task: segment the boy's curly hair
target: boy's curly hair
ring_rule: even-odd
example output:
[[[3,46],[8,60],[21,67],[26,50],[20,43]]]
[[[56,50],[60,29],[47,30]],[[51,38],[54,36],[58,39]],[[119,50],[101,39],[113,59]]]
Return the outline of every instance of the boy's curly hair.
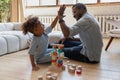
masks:
[[[33,18],[29,18],[26,22],[24,22],[22,26],[22,30],[25,35],[29,32],[33,33],[33,31],[39,21],[38,17],[31,17]]]

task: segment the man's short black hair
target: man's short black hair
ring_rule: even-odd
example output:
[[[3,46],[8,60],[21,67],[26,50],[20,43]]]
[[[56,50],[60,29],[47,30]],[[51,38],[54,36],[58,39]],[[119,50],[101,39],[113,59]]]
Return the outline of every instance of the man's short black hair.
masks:
[[[76,7],[77,9],[81,9],[85,11],[86,13],[87,9],[86,6],[82,3],[76,3],[75,6],[74,4],[72,8]]]

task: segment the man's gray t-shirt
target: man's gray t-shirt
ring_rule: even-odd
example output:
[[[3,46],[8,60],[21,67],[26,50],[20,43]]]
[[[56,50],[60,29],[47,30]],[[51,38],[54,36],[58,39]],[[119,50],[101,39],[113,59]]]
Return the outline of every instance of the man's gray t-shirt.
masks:
[[[40,36],[33,36],[33,37],[30,48],[28,53],[32,55],[34,55],[34,57],[37,63],[42,63],[51,61],[51,57],[49,53],[51,50],[50,51],[46,48],[48,48],[48,32],[49,34],[52,30],[53,29],[49,26],[50,27],[46,27],[43,34]]]
[[[87,12],[82,16],[83,17],[79,19],[76,24],[75,24],[69,28],[70,30],[70,35],[68,36],[73,36],[79,34],[79,36],[83,46],[83,48],[80,53],[88,57],[90,61],[100,61],[101,54],[103,45],[102,37],[100,29],[100,26],[97,20],[92,16],[88,13]]]

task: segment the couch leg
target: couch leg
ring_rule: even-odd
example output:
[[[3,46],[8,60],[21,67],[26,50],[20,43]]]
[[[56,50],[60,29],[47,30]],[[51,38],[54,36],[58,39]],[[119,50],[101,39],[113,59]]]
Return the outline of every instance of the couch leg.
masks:
[[[111,37],[105,49],[106,52],[111,43],[114,38],[115,37]]]

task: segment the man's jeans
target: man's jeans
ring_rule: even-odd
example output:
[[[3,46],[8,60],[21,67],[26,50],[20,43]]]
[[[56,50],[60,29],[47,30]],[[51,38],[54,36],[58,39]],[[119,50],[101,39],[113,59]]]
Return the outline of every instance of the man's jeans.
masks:
[[[90,62],[92,61],[88,61],[90,60],[85,56],[80,53],[80,52],[83,47],[83,46],[80,45],[83,44],[79,41],[75,41],[66,39],[62,44],[64,44],[64,48],[63,51],[65,55],[65,57],[69,57],[68,58],[80,61],[90,63],[99,63],[95,61]]]

